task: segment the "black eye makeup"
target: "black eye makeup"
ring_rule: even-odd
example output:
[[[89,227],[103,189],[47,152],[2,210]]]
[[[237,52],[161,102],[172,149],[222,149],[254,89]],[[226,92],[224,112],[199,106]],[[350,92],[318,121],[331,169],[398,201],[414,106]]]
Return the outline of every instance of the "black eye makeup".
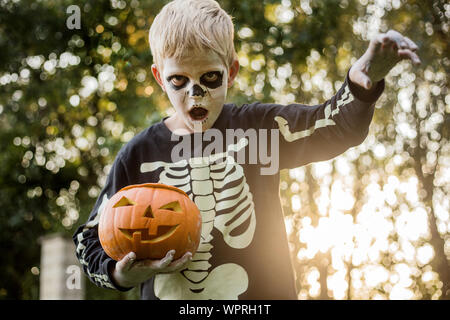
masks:
[[[179,75],[172,75],[167,78],[167,81],[171,86],[174,90],[179,90],[183,88],[189,83],[189,79],[187,77]]]
[[[201,76],[200,81],[201,84],[206,86],[209,88],[214,89],[220,87],[222,84],[223,76],[223,72],[219,71],[210,71],[212,72],[208,72]]]
[[[220,87],[222,85],[223,77],[223,71],[212,71],[204,74],[200,77],[200,83],[208,88],[213,89]],[[188,77],[180,75],[172,75],[166,78],[167,81],[174,90],[179,90],[186,87],[190,81]]]

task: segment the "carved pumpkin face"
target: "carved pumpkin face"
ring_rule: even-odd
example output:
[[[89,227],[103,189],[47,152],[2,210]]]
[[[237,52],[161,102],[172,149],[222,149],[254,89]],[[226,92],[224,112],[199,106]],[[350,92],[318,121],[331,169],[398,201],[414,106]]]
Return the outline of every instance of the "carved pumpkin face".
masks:
[[[109,256],[117,261],[121,260],[125,255],[132,251],[136,253],[137,259],[162,259],[170,249],[176,250],[174,259],[178,259],[189,250],[193,255],[199,246],[201,231],[201,216],[199,210],[184,192],[177,188],[165,184],[150,184],[133,185],[123,188],[116,193],[107,203],[99,221],[99,237],[102,247]]]

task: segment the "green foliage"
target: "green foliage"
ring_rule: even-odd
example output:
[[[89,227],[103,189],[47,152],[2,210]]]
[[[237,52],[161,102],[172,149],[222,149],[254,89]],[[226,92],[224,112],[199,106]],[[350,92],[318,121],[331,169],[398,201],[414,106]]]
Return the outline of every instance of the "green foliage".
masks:
[[[31,267],[39,267],[40,255],[39,236],[58,231],[71,235],[79,224],[86,220],[104,182],[107,171],[120,147],[139,131],[160,120],[170,108],[169,102],[152,77],[150,68],[152,59],[147,40],[148,30],[155,15],[167,1],[108,0],[88,1],[55,1],[0,1],[0,195],[0,241],[7,254],[3,255],[1,265],[0,299],[38,299],[38,276],[31,273]],[[430,152],[435,153],[438,159],[448,142],[448,93],[449,56],[448,10],[444,1],[393,1],[381,9],[372,1],[340,0],[309,1],[245,0],[222,0],[220,5],[234,17],[237,48],[241,64],[239,79],[229,94],[228,100],[239,104],[256,100],[285,103],[297,102],[315,104],[329,98],[339,87],[352,63],[367,47],[368,34],[377,18],[381,21],[379,32],[385,32],[389,28],[399,30],[419,44],[423,67],[415,73],[407,65],[393,73],[388,82],[389,86],[378,105],[371,133],[383,146],[395,146],[385,158],[374,157],[374,143],[358,153],[357,159],[351,158],[351,176],[362,183],[354,185],[352,191],[357,201],[349,213],[355,222],[361,208],[367,199],[364,192],[370,181],[371,170],[391,165],[392,171],[379,171],[381,184],[387,180],[387,174],[405,177],[415,175],[427,181],[440,175],[432,163],[420,170]],[[299,261],[295,255],[306,245],[298,240],[308,216],[316,227],[320,217],[316,203],[325,182],[315,176],[312,166],[307,166],[300,181],[290,172],[282,172],[281,196],[285,214],[294,221],[291,241],[295,249],[293,256],[301,292],[309,288],[304,276],[315,265],[327,275],[316,258]],[[397,101],[399,91],[412,84],[433,87],[429,102],[430,108],[405,113]],[[435,123],[434,133],[418,132],[423,141],[402,136],[395,122],[406,118],[414,129],[425,127],[425,120],[433,114],[445,120]],[[138,297],[137,289],[127,293],[101,289],[87,283],[87,299],[134,299]],[[76,4],[81,10],[81,30],[69,30],[66,25],[66,8]],[[431,298],[440,288],[434,283],[432,288],[417,277],[416,282],[424,298]],[[448,190],[438,183],[431,183],[426,191],[448,196]],[[446,263],[444,247],[433,233],[435,250]],[[291,198],[298,195],[302,205],[301,213],[291,209]],[[396,263],[391,255],[386,255],[384,266],[390,270]],[[404,155],[404,161],[394,166],[390,160],[396,154]],[[414,89],[407,92],[416,104],[419,99]],[[431,198],[422,198],[423,204],[432,209]],[[387,295],[390,287],[380,286],[377,290]],[[415,75],[414,80],[402,79],[405,73]],[[318,75],[322,82],[314,85],[312,78]],[[401,196],[396,206],[390,208],[395,212],[400,209]],[[394,232],[390,239],[393,243],[399,241]],[[346,260],[348,274],[354,267]],[[333,171],[332,177],[339,179],[339,172]],[[347,298],[354,296],[350,285]],[[441,274],[445,274],[439,266],[433,266]],[[447,239],[449,235],[440,233],[441,237]],[[421,273],[428,264],[419,268]],[[395,213],[390,219],[395,223]]]
[[[152,91],[149,68],[152,59],[146,44],[145,33],[149,26],[147,17],[137,2],[134,10],[128,5],[124,10],[114,9],[108,1],[97,1],[92,3],[67,1],[23,1],[2,3],[0,14],[0,72],[4,81],[0,87],[0,137],[3,142],[0,147],[2,165],[0,169],[0,203],[3,209],[0,215],[1,243],[9,251],[1,265],[2,279],[0,298],[37,298],[35,286],[23,287],[21,279],[29,277],[31,267],[39,265],[40,248],[37,239],[43,234],[60,231],[72,234],[79,221],[86,220],[100,189],[108,166],[121,146],[136,132],[158,120],[160,116],[153,98],[148,93]],[[66,27],[66,8],[74,3],[82,9],[81,30],[71,30]],[[87,81],[100,89],[83,94]],[[113,86],[118,83],[120,87],[116,91]],[[100,79],[105,79],[103,88]]]

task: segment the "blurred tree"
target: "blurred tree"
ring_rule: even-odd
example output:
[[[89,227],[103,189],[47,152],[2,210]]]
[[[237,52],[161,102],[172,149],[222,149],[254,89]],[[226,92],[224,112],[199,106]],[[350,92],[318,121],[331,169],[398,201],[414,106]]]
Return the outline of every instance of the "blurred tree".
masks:
[[[387,15],[386,19],[391,21],[407,32],[415,31],[414,38],[422,45],[421,56],[423,62],[423,68],[414,71],[405,67],[402,73],[396,77],[399,89],[399,96],[405,97],[403,101],[399,101],[399,106],[404,110],[396,110],[401,114],[406,111],[411,113],[406,119],[414,134],[406,135],[402,132],[398,133],[403,140],[403,147],[412,161],[411,166],[420,183],[420,199],[428,215],[430,232],[431,236],[430,241],[434,251],[434,257],[431,264],[439,276],[441,283],[438,287],[438,291],[443,299],[450,299],[450,264],[449,259],[450,237],[448,223],[445,219],[445,214],[438,214],[436,209],[449,194],[448,183],[443,175],[449,160],[449,111],[450,101],[448,76],[450,72],[450,38],[449,29],[450,7],[446,1],[409,1],[396,12],[391,12]]]
[[[118,149],[138,131],[161,118],[160,112],[167,107],[167,102],[153,94],[154,84],[150,78],[151,57],[146,40],[147,30],[153,17],[147,13],[156,11],[160,3],[150,2],[141,7],[140,1],[97,1],[88,3],[84,1],[39,1],[0,1],[0,139],[5,142],[0,146],[2,165],[0,169],[0,203],[3,209],[0,215],[0,234],[2,246],[8,249],[8,255],[2,257],[0,298],[37,298],[35,288],[39,282],[36,275],[32,284],[21,280],[31,277],[31,267],[39,265],[39,248],[37,240],[40,235],[59,230],[72,234],[79,221],[85,220],[104,182],[105,176]],[[76,4],[81,10],[81,30],[66,28],[66,7]]]
[[[329,246],[333,259],[327,285],[320,288],[330,292],[329,288],[341,271],[346,273],[346,283],[340,283],[340,288],[348,288],[345,295],[335,288],[332,292],[335,298],[382,298],[449,299],[450,274],[449,255],[450,242],[449,229],[449,202],[448,175],[449,145],[448,141],[449,107],[448,79],[449,69],[449,26],[450,6],[443,1],[368,1],[352,2],[340,1],[354,7],[350,12],[358,12],[347,20],[352,30],[338,45],[335,56],[325,51],[311,54],[306,60],[308,68],[302,72],[300,88],[319,95],[316,101],[315,96],[307,96],[306,102],[324,101],[328,94],[320,91],[328,82],[337,84],[342,78],[332,67],[348,66],[365,48],[369,39],[378,32],[384,32],[392,28],[412,38],[420,47],[422,66],[415,69],[407,62],[400,63],[387,78],[387,88],[379,102],[369,136],[363,145],[353,149],[332,161],[310,167],[334,166],[334,162],[347,161],[352,169],[348,172],[355,182],[350,184],[354,201],[350,211],[353,222],[345,231],[333,230],[333,235],[348,232],[353,235],[351,241],[346,240],[341,244],[349,255],[338,256],[337,252],[342,249],[336,241]],[[318,210],[309,208],[310,192],[300,194],[301,217],[311,217],[311,219],[291,218],[301,241],[303,234],[311,232],[309,223],[318,214]],[[300,259],[303,265],[310,265],[323,258],[323,253],[310,249],[319,239],[315,238],[293,252],[293,260]],[[333,201],[333,194],[320,192],[312,195],[316,202]],[[316,271],[305,271],[298,275],[309,281],[301,281],[306,289],[314,287],[314,282],[307,279]],[[299,298],[324,297],[323,291],[318,296],[314,291],[300,290]],[[338,204],[335,200],[326,215],[330,220],[335,219]],[[321,73],[325,77],[318,87],[314,86],[314,76]],[[329,173],[324,177],[314,177],[320,186],[326,185]],[[286,214],[298,215],[286,201]],[[288,187],[297,184],[298,179],[286,179]],[[379,233],[370,235],[371,229],[378,222]],[[347,180],[341,174],[334,177],[336,183]],[[315,234],[327,228],[310,223],[316,227]],[[305,167],[305,180],[310,184],[307,173],[311,170]],[[346,262],[346,266],[339,265],[341,258]],[[293,194],[282,192],[289,199]],[[306,1],[301,1],[300,6],[302,10]],[[346,210],[340,209],[341,214],[346,215]],[[372,221],[369,225],[363,220]]]

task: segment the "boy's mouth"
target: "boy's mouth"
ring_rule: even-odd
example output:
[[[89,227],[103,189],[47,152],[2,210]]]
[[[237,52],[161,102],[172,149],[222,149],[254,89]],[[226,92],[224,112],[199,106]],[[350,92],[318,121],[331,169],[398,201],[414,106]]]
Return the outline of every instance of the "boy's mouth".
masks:
[[[193,107],[189,112],[190,117],[195,121],[200,121],[204,120],[207,116],[208,114],[208,110],[202,107]]]

